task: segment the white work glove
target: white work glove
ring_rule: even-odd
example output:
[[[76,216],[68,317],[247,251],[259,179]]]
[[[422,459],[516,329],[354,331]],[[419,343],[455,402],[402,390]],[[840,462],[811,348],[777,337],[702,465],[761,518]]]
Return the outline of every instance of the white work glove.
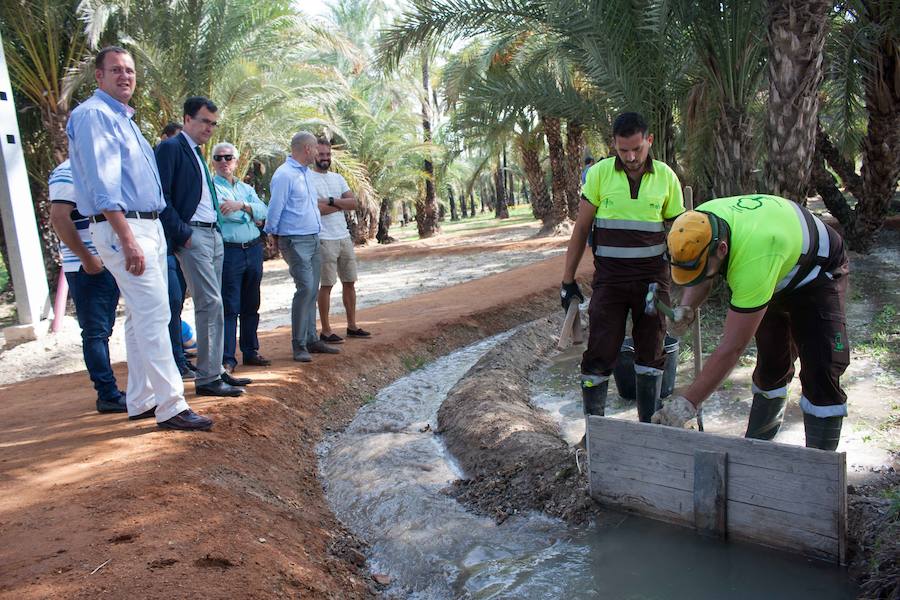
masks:
[[[687,305],[679,305],[673,309],[674,319],[670,319],[670,324],[669,331],[677,336],[681,336],[685,334],[695,318],[695,312],[691,306]]]
[[[692,403],[682,396],[676,396],[665,402],[662,408],[654,413],[651,418],[651,423],[680,428],[694,428],[695,420],[697,416],[697,409]]]

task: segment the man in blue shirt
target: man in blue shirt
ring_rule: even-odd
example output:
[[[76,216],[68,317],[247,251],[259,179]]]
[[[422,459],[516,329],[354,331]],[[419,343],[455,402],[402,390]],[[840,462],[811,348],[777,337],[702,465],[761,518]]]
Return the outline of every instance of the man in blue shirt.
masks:
[[[84,362],[97,393],[96,408],[99,413],[127,412],[127,407],[124,393],[119,390],[110,362],[108,341],[113,329],[119,297],[119,291],[113,275],[105,269],[98,256],[89,232],[89,221],[75,209],[76,200],[69,160],[65,160],[53,170],[49,178],[50,216],[51,223],[60,240],[59,249],[62,266],[75,306],[76,315],[81,330]]]
[[[233,371],[237,364],[235,355],[238,317],[240,317],[240,346],[244,365],[268,366],[272,362],[260,355],[257,331],[259,321],[260,287],[263,271],[263,247],[259,227],[266,218],[268,208],[259,198],[252,187],[237,179],[234,175],[239,156],[235,147],[226,141],[215,145],[212,152],[213,164],[216,175],[213,180],[219,202],[219,221],[224,244],[224,255],[221,290],[224,309],[224,346],[222,363],[227,371]]]
[[[95,60],[95,77],[98,87],[93,96],[73,110],[67,125],[70,158],[78,212],[89,218],[91,235],[102,262],[115,278],[126,305],[125,333],[129,372],[126,400],[129,418],[155,417],[160,428],[188,430],[209,430],[214,422],[191,411],[184,398],[182,381],[172,356],[168,333],[169,313],[167,287],[166,243],[159,215],[165,206],[152,149],[132,119],[134,111],[128,104],[134,92],[136,81],[133,57],[121,47],[108,47],[100,51]]]
[[[311,353],[338,354],[339,350],[319,340],[316,327],[316,301],[321,271],[319,240],[321,225],[316,188],[310,177],[310,165],[314,162],[318,152],[317,138],[308,132],[302,131],[293,136],[291,143],[291,155],[274,173],[270,184],[271,196],[265,232],[276,236],[279,249],[288,264],[296,289],[292,304],[292,347],[294,360],[300,362],[311,362]]]

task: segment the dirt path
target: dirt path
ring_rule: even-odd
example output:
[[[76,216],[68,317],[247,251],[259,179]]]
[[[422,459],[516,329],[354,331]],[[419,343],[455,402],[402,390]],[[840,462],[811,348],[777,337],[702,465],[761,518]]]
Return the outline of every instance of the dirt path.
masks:
[[[376,390],[426,360],[554,309],[562,258],[558,257],[360,312],[360,324],[376,333],[372,339],[347,342],[343,355],[324,357],[302,367],[290,360],[288,331],[283,328],[263,334],[261,342],[274,362],[271,368],[241,370],[257,380],[239,400],[189,398],[194,407],[216,419],[215,429],[206,435],[163,432],[147,422],[93,413],[93,393],[83,373],[42,378],[0,388],[0,598],[90,598],[98,596],[156,598],[289,597],[358,598],[371,596],[377,587],[367,572],[360,545],[333,519],[316,476],[315,446],[325,430],[341,427]],[[579,273],[585,279],[592,268],[586,260]],[[116,375],[126,376],[121,363]]]

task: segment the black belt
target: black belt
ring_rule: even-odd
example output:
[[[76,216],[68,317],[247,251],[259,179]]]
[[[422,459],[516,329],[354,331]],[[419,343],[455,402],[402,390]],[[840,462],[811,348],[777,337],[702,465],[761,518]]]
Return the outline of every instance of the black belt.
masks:
[[[239,243],[233,242],[224,242],[224,247],[229,248],[235,248],[248,249],[260,243],[262,238],[258,237],[248,242],[243,242]]]
[[[190,226],[204,228],[216,228],[218,223],[214,222],[210,222],[190,221],[189,224]]]
[[[123,211],[125,218],[129,218],[151,220],[159,219],[159,213],[155,211],[144,212],[140,211]],[[87,217],[93,223],[107,222],[107,217],[102,214]]]

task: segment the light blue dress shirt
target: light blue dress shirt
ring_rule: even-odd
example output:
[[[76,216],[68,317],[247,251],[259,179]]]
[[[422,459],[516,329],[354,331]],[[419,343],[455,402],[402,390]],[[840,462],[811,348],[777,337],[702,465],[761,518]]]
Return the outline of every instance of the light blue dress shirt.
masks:
[[[253,212],[252,217],[244,210],[232,212],[228,216],[220,213],[219,222],[223,240],[230,243],[244,243],[249,242],[259,237],[260,233],[254,221],[263,221],[267,218],[268,208],[258,197],[254,189],[249,185],[236,179],[234,185],[220,175],[216,175],[213,180],[220,206],[224,201],[234,201],[247,203]]]
[[[120,102],[98,88],[91,97],[73,110],[67,125],[67,135],[69,142],[69,153],[78,212],[85,216],[97,215],[104,211],[162,211],[165,207],[156,161],[151,147],[133,120],[134,109]]]
[[[270,185],[271,194],[265,231],[278,236],[318,234],[322,228],[315,185],[308,179],[309,169],[289,156],[283,165],[278,168],[273,175]]]

